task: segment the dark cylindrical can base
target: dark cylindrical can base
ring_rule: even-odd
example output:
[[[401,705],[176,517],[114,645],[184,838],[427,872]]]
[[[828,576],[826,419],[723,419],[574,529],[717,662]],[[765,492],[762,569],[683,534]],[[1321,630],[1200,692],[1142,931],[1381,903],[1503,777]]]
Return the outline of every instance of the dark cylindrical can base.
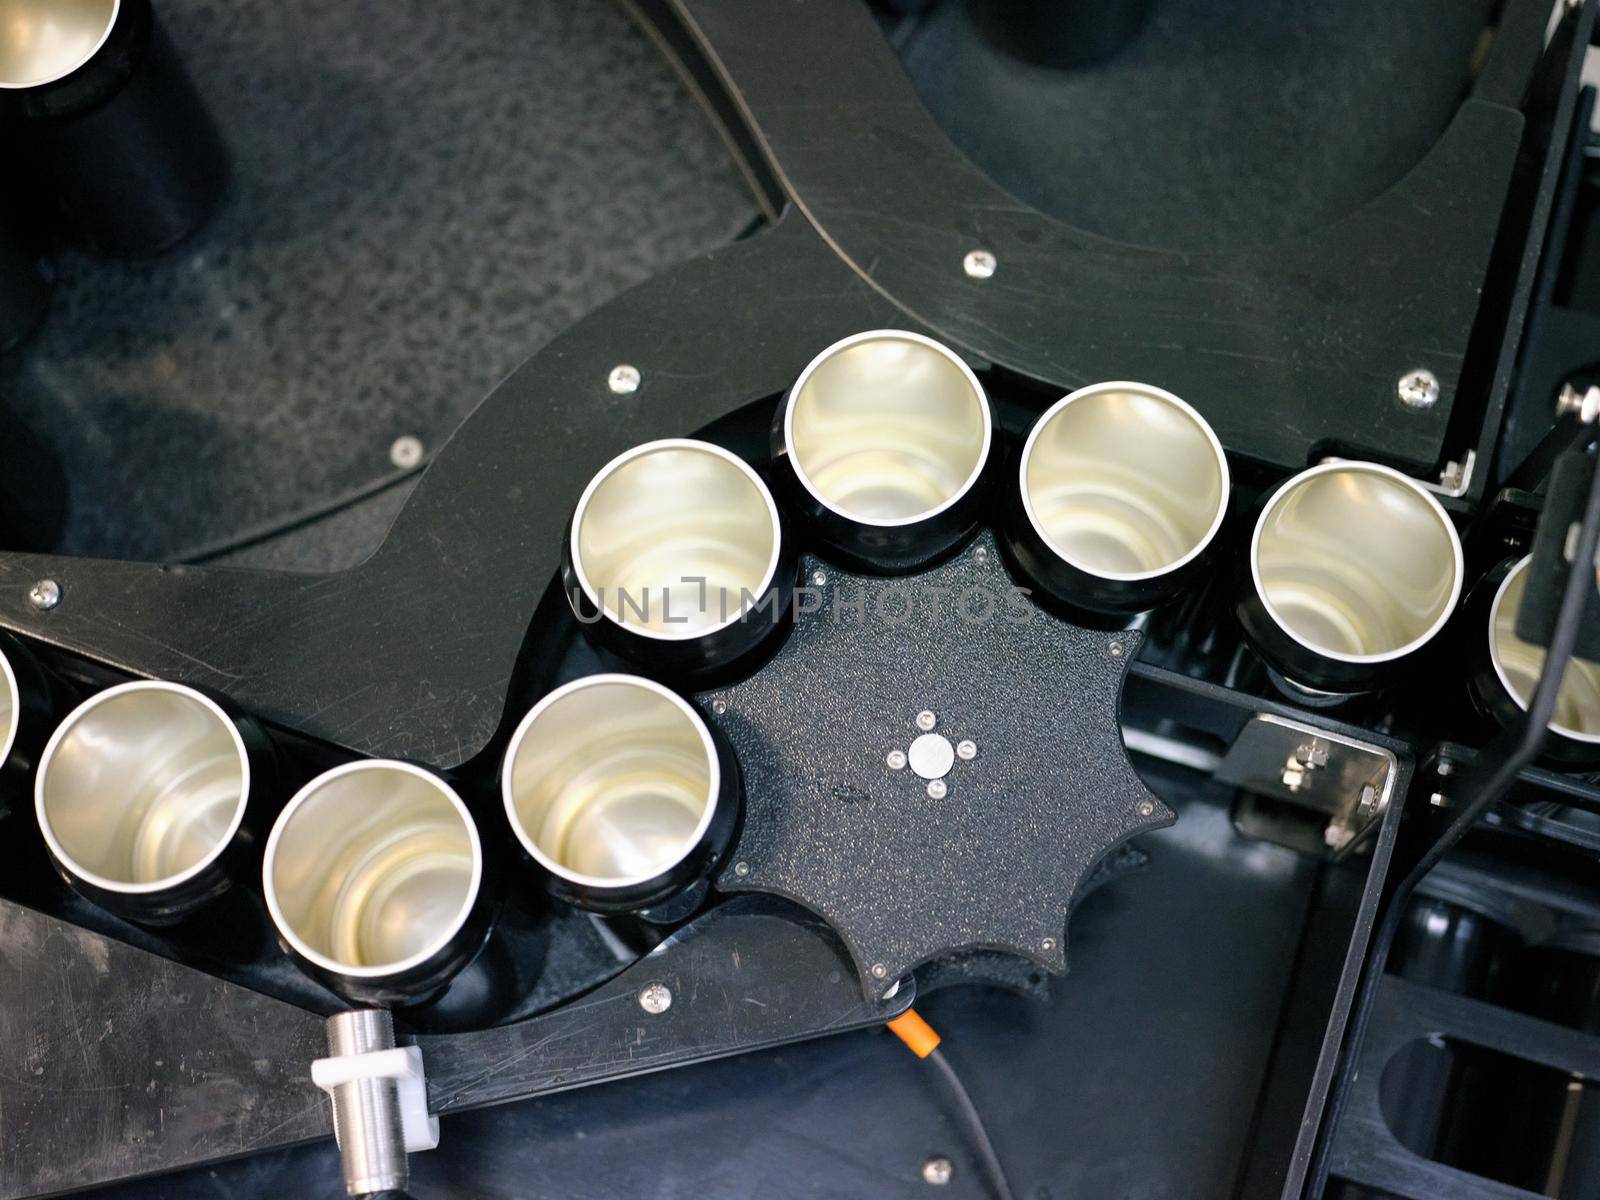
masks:
[[[64,78],[18,93],[12,103],[20,118],[21,137],[33,170],[50,196],[50,206],[67,237],[93,251],[115,255],[155,255],[172,247],[202,225],[216,207],[226,181],[227,157],[222,140],[189,75],[146,0],[123,0],[114,28],[93,58]]]

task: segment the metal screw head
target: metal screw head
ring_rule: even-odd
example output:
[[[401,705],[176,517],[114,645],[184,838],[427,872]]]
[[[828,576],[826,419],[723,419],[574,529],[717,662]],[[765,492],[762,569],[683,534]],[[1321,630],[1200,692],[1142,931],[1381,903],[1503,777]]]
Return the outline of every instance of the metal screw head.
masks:
[[[1557,398],[1556,411],[1558,416],[1576,414],[1581,422],[1586,424],[1593,423],[1600,414],[1600,387],[1590,387],[1581,394],[1573,384],[1567,383],[1562,388]]]
[[[669,988],[660,983],[651,983],[641,990],[638,997],[640,1006],[647,1012],[653,1014],[661,1014],[668,1010],[672,1003],[672,994]]]
[[[1401,376],[1396,385],[1396,394],[1401,403],[1409,408],[1421,410],[1432,407],[1440,398],[1440,385],[1438,379],[1431,371],[1419,368],[1412,370]]]
[[[944,799],[948,792],[947,784],[941,779],[936,779],[929,782],[927,786],[927,793],[930,798],[937,800]]]
[[[980,565],[987,563],[989,558],[989,551],[987,547],[983,546],[978,546],[973,552],[973,558],[976,563]]]
[[[811,578],[811,582],[814,586],[819,587],[825,586],[827,582],[827,576],[824,571],[818,570],[812,573]]]
[[[922,1166],[921,1173],[925,1182],[931,1185],[940,1186],[947,1185],[951,1180],[953,1173],[953,1166],[949,1158],[935,1155],[926,1159]]]
[[[420,439],[411,435],[405,435],[394,439],[390,449],[390,458],[392,465],[398,469],[409,470],[420,464],[424,454],[424,446]]]
[[[981,248],[968,251],[963,259],[963,269],[966,275],[975,279],[988,279],[994,275],[998,265],[996,257],[992,252]]]
[[[1113,639],[1107,643],[1105,651],[1108,656],[1114,659],[1120,659],[1126,654],[1126,648],[1123,642],[1118,639]]]
[[[884,963],[874,963],[870,969],[870,973],[876,979],[884,979],[887,975],[887,969]]]
[[[889,752],[886,757],[886,765],[892,770],[902,770],[907,764],[907,756],[904,751],[896,749]]]
[[[964,761],[970,761],[976,757],[978,750],[976,743],[968,738],[957,743],[956,754],[958,758]]]
[[[725,699],[717,698],[712,701],[712,711],[717,715],[725,715],[728,710],[728,705]]]
[[[747,876],[750,872],[750,868],[747,862],[742,861],[737,863],[734,868],[735,875],[742,878]]]
[[[1046,953],[1052,953],[1056,948],[1057,943],[1055,938],[1047,937],[1041,943],[1041,948]]]
[[[627,395],[636,392],[642,383],[642,375],[638,368],[630,364],[619,364],[612,369],[607,378],[607,386],[612,393],[619,395]]]
[[[55,608],[60,603],[62,596],[62,589],[54,579],[43,579],[36,582],[29,590],[28,599],[31,606],[38,611],[48,611]]]
[[[936,714],[929,710],[923,710],[917,714],[915,721],[916,727],[925,732],[933,730],[937,723]]]
[[[1152,816],[1155,810],[1154,802],[1148,800],[1141,800],[1137,806],[1137,812],[1142,817],[1148,817]]]

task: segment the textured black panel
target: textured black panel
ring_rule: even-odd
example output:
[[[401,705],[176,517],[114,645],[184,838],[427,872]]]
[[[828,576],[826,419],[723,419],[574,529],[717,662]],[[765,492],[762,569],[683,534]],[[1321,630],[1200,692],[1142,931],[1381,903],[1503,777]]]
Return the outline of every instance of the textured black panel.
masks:
[[[60,459],[72,486],[62,552],[161,559],[321,503],[390,472],[389,447],[397,435],[418,435],[430,451],[526,356],[605,300],[666,266],[731,240],[756,212],[715,134],[650,45],[610,0],[489,0],[397,5],[377,0],[156,0],[161,18],[222,130],[234,164],[230,189],[213,221],[175,252],[149,261],[106,260],[63,251],[51,311],[32,341],[0,364],[0,400]]]
[[[824,573],[820,608],[798,616],[786,644],[754,678],[703,697],[739,755],[746,787],[746,823],[722,888],[771,890],[825,916],[848,945],[868,994],[881,992],[921,963],[973,946],[1011,951],[1059,973],[1065,969],[1063,923],[1079,886],[1107,853],[1129,836],[1172,823],[1173,813],[1142,785],[1128,761],[1116,718],[1123,675],[1138,635],[1090,631],[1066,624],[1027,604],[1007,605],[1013,586],[987,533],[948,563],[909,580],[857,577],[807,558],[801,581]],[[950,768],[945,798],[933,799],[912,769],[890,770],[885,755],[920,735],[914,719],[925,708],[938,715],[937,733],[978,743],[978,757]],[[981,593],[996,606],[990,620],[962,619],[982,611]]]

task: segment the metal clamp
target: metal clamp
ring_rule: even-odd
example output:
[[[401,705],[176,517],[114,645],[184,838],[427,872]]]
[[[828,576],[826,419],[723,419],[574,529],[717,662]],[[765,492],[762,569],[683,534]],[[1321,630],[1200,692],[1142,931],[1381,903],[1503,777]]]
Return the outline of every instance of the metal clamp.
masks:
[[[1318,822],[1325,820],[1319,839],[1326,848],[1338,855],[1353,850],[1380,821],[1392,797],[1397,762],[1394,754],[1386,749],[1271,714],[1256,714],[1242,729],[1214,773],[1217,780],[1304,811]],[[1267,821],[1249,820],[1253,832],[1309,850],[1315,843],[1301,846]]]
[[[327,1020],[329,1056],[312,1062],[311,1077],[315,1085],[328,1093],[332,1102],[335,1137],[340,1149],[346,1191],[351,1197],[404,1189],[409,1182],[408,1153],[433,1149],[439,1144],[439,1121],[428,1113],[426,1084],[421,1052],[416,1046],[396,1047],[391,1015],[380,1009],[340,1012]]]

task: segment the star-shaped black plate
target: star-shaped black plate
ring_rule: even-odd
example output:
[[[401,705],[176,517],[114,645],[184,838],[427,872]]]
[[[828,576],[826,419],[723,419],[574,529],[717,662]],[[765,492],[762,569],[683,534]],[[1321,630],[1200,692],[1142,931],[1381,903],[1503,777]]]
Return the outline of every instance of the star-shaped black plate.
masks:
[[[1064,926],[1075,895],[1101,859],[1132,836],[1173,823],[1175,816],[1134,774],[1119,730],[1118,710],[1124,675],[1140,639],[1137,633],[1096,631],[1065,623],[1018,594],[987,532],[953,559],[914,578],[877,578],[850,574],[812,557],[804,559],[794,629],[773,658],[750,679],[699,697],[735,748],[745,780],[745,819],[740,839],[717,883],[725,891],[762,890],[790,898],[824,917],[848,945],[867,995],[881,994],[920,964],[974,947],[1015,953],[1058,973],[1065,971]],[[912,764],[892,766],[924,732],[976,749],[970,758],[957,754],[933,791]]]

